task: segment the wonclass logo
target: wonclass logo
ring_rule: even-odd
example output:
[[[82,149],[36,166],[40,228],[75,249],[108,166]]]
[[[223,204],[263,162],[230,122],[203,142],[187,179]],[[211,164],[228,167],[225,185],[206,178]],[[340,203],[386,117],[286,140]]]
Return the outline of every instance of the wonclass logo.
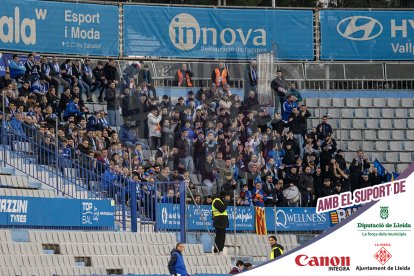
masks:
[[[339,22],[337,26],[337,30],[339,34],[345,38],[352,40],[363,41],[371,40],[379,36],[383,32],[383,27],[381,23],[377,20],[373,18],[365,16],[352,16],[344,19]]]

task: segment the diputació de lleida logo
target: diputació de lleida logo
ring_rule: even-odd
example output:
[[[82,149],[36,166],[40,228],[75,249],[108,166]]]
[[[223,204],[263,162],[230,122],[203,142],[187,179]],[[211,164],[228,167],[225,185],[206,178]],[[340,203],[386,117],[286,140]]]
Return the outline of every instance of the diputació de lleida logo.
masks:
[[[387,206],[381,206],[380,209],[380,215],[381,219],[387,219],[389,216],[388,208],[390,207]]]

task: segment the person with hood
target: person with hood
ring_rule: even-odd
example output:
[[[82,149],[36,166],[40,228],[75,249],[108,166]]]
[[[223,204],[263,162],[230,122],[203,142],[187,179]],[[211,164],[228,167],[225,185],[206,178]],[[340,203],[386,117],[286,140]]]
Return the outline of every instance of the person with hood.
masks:
[[[276,236],[270,236],[268,240],[270,245],[271,245],[271,250],[269,256],[269,260],[271,260],[275,259],[280,256],[284,254],[283,249],[284,251],[284,247],[281,245],[277,243],[277,239]]]
[[[238,274],[244,271],[245,265],[243,261],[239,260],[235,263],[237,264],[230,270],[229,274],[234,275]]]
[[[159,146],[160,148],[161,136],[161,129],[160,122],[162,118],[162,116],[158,113],[158,109],[154,108],[153,108],[147,117],[148,119],[148,126],[150,142],[151,149],[156,150]]]
[[[225,244],[226,234],[226,228],[228,228],[229,224],[228,214],[226,208],[227,210],[227,203],[230,199],[230,195],[225,191],[221,191],[218,197],[215,198],[212,203],[212,213],[213,225],[215,229],[214,253],[218,253],[221,254],[223,250]]]
[[[185,247],[183,243],[177,243],[176,247],[171,252],[171,257],[168,263],[168,269],[170,274],[175,276],[179,275],[184,276],[189,276],[186,269],[183,256],[182,253],[184,251],[184,247]]]

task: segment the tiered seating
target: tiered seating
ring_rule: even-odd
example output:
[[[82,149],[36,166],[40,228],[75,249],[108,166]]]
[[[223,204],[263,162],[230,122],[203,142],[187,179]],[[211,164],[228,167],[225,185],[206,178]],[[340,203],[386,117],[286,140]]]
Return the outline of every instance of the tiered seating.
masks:
[[[413,160],[412,150],[414,152],[414,112],[412,108],[414,105],[413,99],[407,98],[400,99],[396,98],[385,99],[385,98],[345,98],[322,99],[309,98],[304,100],[315,117],[310,119],[310,124],[315,127],[320,121],[320,117],[329,113],[330,117],[329,122],[335,130],[334,135],[338,144],[338,148],[346,149],[346,161],[351,162],[357,149],[362,149],[367,153],[369,160],[374,161],[376,157],[384,166],[388,171],[403,171]]]
[[[42,185],[29,185],[28,178],[27,176],[17,175],[0,175],[0,196],[13,196],[36,197],[55,197],[56,192],[53,190],[44,190],[38,189]]]
[[[141,233],[89,232],[36,231],[29,231],[25,242],[14,242],[10,230],[0,230],[0,275],[68,275],[97,274],[101,275],[112,274],[168,274],[167,264],[170,257],[170,251],[175,247],[176,241],[175,233]],[[203,273],[227,273],[232,266],[230,257],[220,255],[204,255],[202,244],[187,244],[184,255],[188,270],[190,274]]]
[[[226,242],[225,246],[227,247],[229,255],[236,255],[241,256],[241,258],[252,259],[254,263],[260,263],[266,261],[268,257],[270,251],[270,247],[268,241],[268,236],[260,236],[253,234],[240,234],[236,236],[229,234],[226,237]],[[278,243],[284,246],[285,250],[283,251],[287,252],[299,246],[297,240],[296,235],[290,234],[277,234]]]

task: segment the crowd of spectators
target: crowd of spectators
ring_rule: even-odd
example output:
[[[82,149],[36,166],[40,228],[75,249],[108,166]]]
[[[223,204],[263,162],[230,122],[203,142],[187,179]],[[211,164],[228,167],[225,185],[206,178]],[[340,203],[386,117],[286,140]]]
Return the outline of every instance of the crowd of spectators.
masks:
[[[130,64],[120,75],[115,60],[110,59],[106,64],[99,60],[93,67],[89,59],[72,61],[68,59],[59,64],[56,58],[42,57],[36,60],[31,53],[25,63],[19,62],[19,55],[14,55],[9,66],[9,73],[0,78],[0,88],[5,96],[2,102],[5,106],[12,131],[17,135],[26,136],[29,129],[36,129],[41,136],[39,143],[53,152],[56,138],[58,142],[62,170],[74,160],[82,160],[82,166],[95,173],[101,189],[108,190],[122,177],[124,185],[153,182],[185,182],[194,196],[188,195],[188,201],[200,204],[211,204],[212,196],[223,190],[229,192],[239,206],[314,206],[317,198],[381,183],[382,179],[361,150],[348,167],[345,161],[343,150],[339,149],[328,116],[323,116],[318,126],[312,126],[307,122],[312,113],[302,101],[302,97],[293,83],[288,83],[279,71],[271,86],[280,105],[273,114],[269,114],[269,109],[259,104],[255,85],[258,77],[255,63],[251,63],[246,71],[250,90],[243,99],[231,92],[230,73],[222,62],[212,70],[211,85],[194,88],[192,80],[194,74],[184,65],[177,71],[175,85],[194,89],[174,104],[166,94],[158,98],[148,65],[137,63]],[[179,184],[166,187],[158,196],[159,202],[180,202]],[[97,93],[98,101],[107,106],[107,111],[90,112],[85,103],[93,102],[92,93]],[[151,185],[144,184],[140,190],[141,195],[150,192]],[[149,149],[155,154],[144,156]],[[42,160],[44,164],[53,160]],[[56,132],[56,121],[59,125]]]

